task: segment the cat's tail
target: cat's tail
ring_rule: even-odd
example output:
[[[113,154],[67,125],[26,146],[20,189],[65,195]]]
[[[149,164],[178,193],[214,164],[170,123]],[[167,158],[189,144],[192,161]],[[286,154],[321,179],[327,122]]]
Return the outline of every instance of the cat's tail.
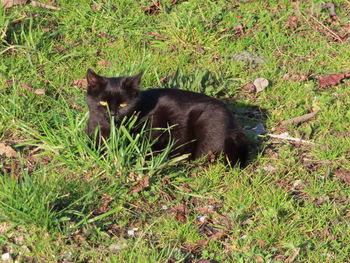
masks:
[[[233,135],[230,136],[225,139],[225,143],[224,148],[225,153],[232,166],[238,163],[241,167],[245,167],[247,164],[249,152],[249,144],[248,140],[246,136],[242,130],[238,130],[240,131],[234,131]]]

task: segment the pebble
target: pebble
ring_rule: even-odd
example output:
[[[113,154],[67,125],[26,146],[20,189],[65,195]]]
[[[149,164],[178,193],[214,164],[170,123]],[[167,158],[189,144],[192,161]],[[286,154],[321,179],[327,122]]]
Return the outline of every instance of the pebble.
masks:
[[[3,262],[8,262],[13,261],[12,257],[11,257],[10,253],[5,253],[1,255],[1,258]]]

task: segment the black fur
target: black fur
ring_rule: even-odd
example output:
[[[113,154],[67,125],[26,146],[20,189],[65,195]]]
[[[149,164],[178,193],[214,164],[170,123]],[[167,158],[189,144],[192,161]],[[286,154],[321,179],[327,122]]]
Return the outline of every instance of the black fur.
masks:
[[[217,99],[202,94],[176,89],[152,89],[144,91],[139,91],[142,73],[131,77],[123,77],[109,78],[100,76],[89,69],[87,73],[88,89],[87,101],[89,108],[88,132],[91,136],[99,125],[101,137],[108,138],[110,131],[110,118],[107,111],[107,107],[100,104],[107,101],[110,114],[114,116],[117,126],[125,116],[130,116],[136,112],[140,120],[149,120],[152,128],[166,128],[170,126],[174,126],[171,130],[171,138],[175,140],[175,146],[179,148],[175,152],[179,154],[190,153],[192,160],[210,152],[217,153],[224,153],[232,165],[238,162],[244,165],[248,155],[248,144],[245,134],[224,103]],[[168,144],[169,134],[159,130],[153,130],[151,135],[153,139],[158,138],[153,150],[161,150]]]

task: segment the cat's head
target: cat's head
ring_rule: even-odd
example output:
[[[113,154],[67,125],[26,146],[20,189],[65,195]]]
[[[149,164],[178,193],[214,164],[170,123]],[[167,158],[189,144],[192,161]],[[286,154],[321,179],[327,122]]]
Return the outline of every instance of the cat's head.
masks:
[[[91,110],[105,111],[105,112],[109,111],[113,116],[122,117],[129,114],[134,109],[139,97],[141,78],[143,73],[141,72],[135,76],[127,77],[104,77],[97,74],[92,70],[88,68],[87,75],[87,80],[88,86],[87,93],[88,105]]]

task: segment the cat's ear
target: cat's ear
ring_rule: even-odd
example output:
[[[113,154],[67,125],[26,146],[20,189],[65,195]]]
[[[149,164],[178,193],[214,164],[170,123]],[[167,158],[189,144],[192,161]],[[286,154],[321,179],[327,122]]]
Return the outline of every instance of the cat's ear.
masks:
[[[104,87],[106,83],[105,78],[95,73],[93,70],[89,69],[87,71],[87,76],[88,92],[90,93],[94,93],[98,91]]]
[[[123,83],[123,88],[127,90],[134,91],[139,91],[141,82],[141,78],[142,78],[143,73],[142,71],[138,74],[130,77],[126,77]]]

